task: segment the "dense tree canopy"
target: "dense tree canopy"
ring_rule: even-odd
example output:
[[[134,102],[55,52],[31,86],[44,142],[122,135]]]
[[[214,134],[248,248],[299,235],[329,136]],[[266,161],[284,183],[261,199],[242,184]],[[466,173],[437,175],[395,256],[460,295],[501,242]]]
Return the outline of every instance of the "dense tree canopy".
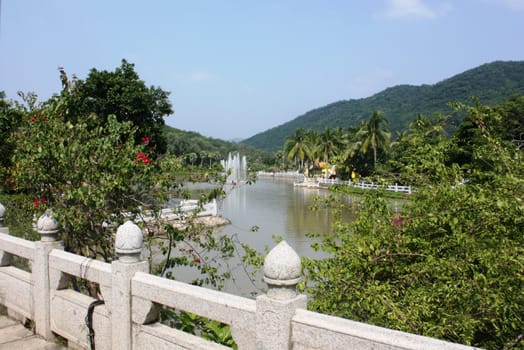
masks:
[[[7,155],[11,154],[15,146],[9,139],[11,134],[22,122],[21,112],[14,108],[13,103],[5,99],[5,94],[0,91],[0,140],[2,140],[0,144],[0,153],[2,156],[0,159],[0,179],[3,179],[5,171],[11,164],[10,157]]]
[[[62,93],[66,99],[68,106],[68,118],[75,123],[77,118],[92,114],[97,114],[99,123],[105,123],[110,115],[115,115],[119,122],[130,122],[138,128],[135,137],[138,144],[142,138],[149,138],[151,147],[158,153],[165,153],[166,145],[162,132],[162,127],[164,123],[164,117],[174,113],[168,98],[169,93],[157,87],[147,87],[134,70],[134,65],[122,59],[121,66],[116,68],[114,72],[104,70],[100,71],[93,68],[85,80],[74,79],[70,82],[62,69],[61,72],[63,88]]]

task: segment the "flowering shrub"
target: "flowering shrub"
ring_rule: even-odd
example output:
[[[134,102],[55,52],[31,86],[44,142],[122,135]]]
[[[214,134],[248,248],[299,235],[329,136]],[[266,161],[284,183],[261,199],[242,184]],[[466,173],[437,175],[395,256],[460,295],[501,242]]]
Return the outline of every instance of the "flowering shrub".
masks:
[[[108,118],[107,123],[94,128],[88,126],[96,123],[96,115],[85,116],[71,123],[64,115],[60,98],[55,98],[29,111],[26,124],[20,127],[12,136],[11,141],[17,145],[11,157],[13,164],[8,178],[10,183],[16,183],[17,190],[21,193],[27,193],[38,216],[41,212],[43,204],[53,209],[63,228],[62,233],[66,249],[84,255],[110,257],[112,253],[111,230],[125,219],[122,213],[137,213],[140,205],[145,205],[156,180],[155,173],[156,164],[148,157],[147,142],[135,144],[135,130],[130,123],[119,123],[113,115]]]

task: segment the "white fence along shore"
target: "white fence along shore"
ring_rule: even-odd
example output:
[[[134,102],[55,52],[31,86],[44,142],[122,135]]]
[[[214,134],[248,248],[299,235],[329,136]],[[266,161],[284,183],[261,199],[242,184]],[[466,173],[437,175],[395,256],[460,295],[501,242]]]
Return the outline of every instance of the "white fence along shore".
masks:
[[[333,185],[346,185],[351,187],[369,190],[375,190],[383,188],[387,191],[409,194],[413,191],[411,186],[399,186],[398,184],[390,185],[383,185],[365,181],[361,182],[353,182],[352,180],[344,181],[337,178],[331,179],[320,177],[307,177],[303,174],[297,171],[281,172],[265,172],[259,171],[256,176],[264,177],[297,179],[301,181],[295,182],[294,186],[298,187],[315,188],[319,188],[323,187],[326,188]]]
[[[355,183],[350,180],[349,180],[347,185],[351,187],[365,189],[375,189],[385,188],[385,190],[394,192],[398,192],[402,193],[411,194],[412,190],[411,186],[399,186],[398,184],[392,185],[386,185],[386,186],[373,183],[363,182],[361,182]]]
[[[186,311],[228,324],[239,349],[275,350],[352,349],[399,350],[419,349],[430,350],[465,350],[474,348],[430,338],[387,329],[317,313],[306,310],[306,296],[296,293],[295,285],[300,281],[301,266],[299,257],[286,242],[280,242],[266,257],[263,272],[268,288],[267,294],[250,299],[174,281],[149,274],[148,262],[140,259],[143,241],[141,229],[130,221],[119,227],[115,239],[115,249],[119,259],[108,263],[65,252],[60,241],[55,240],[60,227],[50,215],[44,214],[38,219],[37,228],[42,240],[33,242],[9,235],[9,229],[3,226],[5,209],[0,203],[0,303],[9,316],[22,321],[31,320],[37,334],[51,341],[57,334],[65,339],[71,348],[90,349],[85,321],[89,306],[97,300],[68,288],[71,276],[98,284],[104,304],[95,307],[92,320],[96,350],[181,349],[201,350],[229,348],[169,327],[158,322],[159,309],[164,306]],[[13,255],[29,260],[30,273],[13,265]]]

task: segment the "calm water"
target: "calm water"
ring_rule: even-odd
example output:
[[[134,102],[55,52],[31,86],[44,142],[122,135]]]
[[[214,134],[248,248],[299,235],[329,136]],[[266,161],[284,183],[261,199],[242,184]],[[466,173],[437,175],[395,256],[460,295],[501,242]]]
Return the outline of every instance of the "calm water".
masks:
[[[220,230],[220,234],[237,235],[241,243],[246,243],[262,253],[267,245],[270,249],[275,246],[274,236],[282,236],[300,256],[321,257],[322,252],[316,252],[310,247],[314,240],[306,236],[307,233],[328,234],[334,219],[329,209],[322,207],[313,211],[309,207],[319,203],[316,198],[325,198],[331,194],[327,189],[310,189],[293,186],[293,180],[285,179],[269,179],[259,178],[256,183],[249,185],[239,185],[227,190],[228,196],[218,204],[220,215],[229,219],[232,223]],[[246,275],[242,267],[237,265],[233,270],[234,281],[228,283],[225,288],[226,292],[247,296],[254,294],[266,287],[262,280],[261,273],[252,282]],[[344,195],[343,200],[348,208],[342,216],[342,220],[349,221],[355,216],[352,207],[358,199]],[[251,230],[254,226],[258,227],[255,231]]]
[[[237,233],[240,239],[261,251],[266,246],[273,247],[275,244],[271,236],[281,236],[302,256],[310,256],[314,254],[310,246],[312,242],[311,238],[306,237],[306,233],[317,233],[324,234],[329,233],[333,217],[329,209],[323,208],[313,211],[309,208],[319,202],[315,198],[325,198],[331,194],[327,189],[311,189],[293,186],[293,180],[281,179],[268,179],[260,178],[255,184],[236,186],[229,190],[227,196],[219,205],[219,213],[230,220],[231,224],[225,227],[222,232],[229,235]],[[349,207],[342,218],[347,221],[351,220],[354,212]],[[356,198],[345,196],[343,201],[350,206]],[[257,232],[250,231],[253,226],[259,227]]]
[[[319,203],[315,198],[325,198],[333,194],[325,189],[311,189],[293,186],[293,180],[285,179],[260,178],[252,185],[243,184],[226,189],[227,197],[219,202],[219,214],[230,220],[231,224],[223,227],[216,234],[237,235],[240,242],[245,243],[263,253],[266,246],[270,249],[276,245],[272,236],[281,236],[291,245],[300,256],[321,257],[323,252],[314,252],[310,245],[315,241],[305,235],[309,233],[325,234],[329,233],[334,219],[329,209],[323,208],[314,211],[310,210],[311,206]],[[265,288],[261,275],[257,276],[254,282],[249,279],[240,264],[238,259],[234,259],[230,265],[234,279],[225,286],[225,291],[239,295],[248,296]],[[358,197],[345,195],[338,198],[347,206],[341,217],[342,221],[349,222],[355,218],[355,204],[359,201]],[[195,277],[193,270],[177,268],[175,272],[177,279],[189,282]],[[251,231],[254,226],[258,228],[255,232]]]

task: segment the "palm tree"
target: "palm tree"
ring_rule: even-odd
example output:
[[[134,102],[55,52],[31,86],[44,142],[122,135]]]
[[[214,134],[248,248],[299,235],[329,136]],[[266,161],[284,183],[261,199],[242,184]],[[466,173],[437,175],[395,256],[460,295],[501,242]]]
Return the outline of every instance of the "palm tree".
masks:
[[[373,151],[374,167],[376,167],[377,157],[377,151],[380,149],[385,149],[388,147],[391,135],[390,131],[385,128],[381,125],[389,123],[387,119],[383,117],[381,113],[375,111],[372,115],[368,122],[363,123],[361,128],[356,135],[362,140],[361,148],[362,152],[366,154],[370,147]]]
[[[305,137],[305,131],[302,127],[295,130],[294,135],[289,138],[285,141],[284,148],[284,152],[287,156],[288,160],[292,160],[294,159],[296,163],[299,163],[299,167],[302,168],[304,163],[304,159],[311,153]]]
[[[309,151],[307,155],[307,163],[310,164],[315,164],[319,162],[320,161],[319,144],[319,134],[316,130],[310,129],[308,129],[305,134],[305,141],[307,145],[307,147]]]
[[[406,142],[407,141],[409,136],[408,131],[404,130],[400,130],[402,131],[396,131],[395,134],[396,136],[395,140],[390,143],[390,148],[398,147],[398,145],[400,145]]]
[[[318,144],[318,148],[324,162],[329,163],[330,159],[338,154],[343,149],[344,141],[344,137],[342,128],[338,128],[332,129],[326,127],[323,132],[319,134]]]
[[[353,158],[358,154],[362,147],[362,141],[358,138],[357,134],[360,129],[357,127],[349,127],[347,132],[343,136],[343,141],[344,147],[340,155],[344,161],[349,160]]]

